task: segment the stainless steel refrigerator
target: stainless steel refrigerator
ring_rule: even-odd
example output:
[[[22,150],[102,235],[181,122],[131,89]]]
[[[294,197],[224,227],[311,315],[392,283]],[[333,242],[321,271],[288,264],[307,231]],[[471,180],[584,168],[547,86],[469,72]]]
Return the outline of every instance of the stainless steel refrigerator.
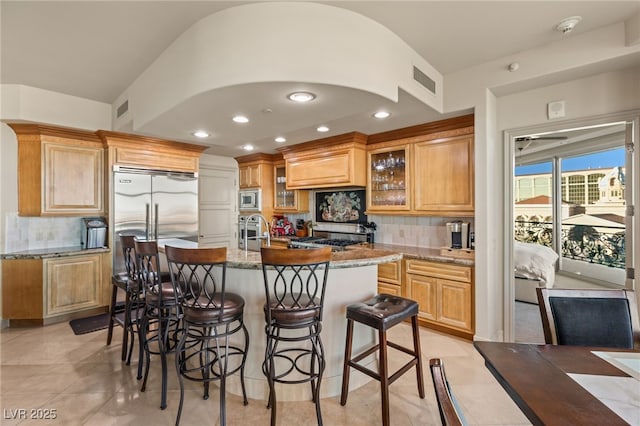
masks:
[[[192,241],[198,241],[198,183],[195,173],[165,172],[133,169],[120,167],[114,170],[114,200],[113,253],[114,257],[113,268],[114,274],[125,271],[119,235],[133,235],[142,240],[182,239]]]

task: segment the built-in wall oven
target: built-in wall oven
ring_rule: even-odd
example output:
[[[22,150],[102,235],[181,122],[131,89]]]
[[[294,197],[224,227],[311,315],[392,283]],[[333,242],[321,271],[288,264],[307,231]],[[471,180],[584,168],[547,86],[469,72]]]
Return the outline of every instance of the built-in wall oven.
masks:
[[[244,216],[240,215],[238,221],[238,238],[239,248],[243,250],[245,249],[245,229],[247,234],[247,250],[259,251],[263,240],[256,238],[261,235],[261,224],[259,218],[256,216]]]

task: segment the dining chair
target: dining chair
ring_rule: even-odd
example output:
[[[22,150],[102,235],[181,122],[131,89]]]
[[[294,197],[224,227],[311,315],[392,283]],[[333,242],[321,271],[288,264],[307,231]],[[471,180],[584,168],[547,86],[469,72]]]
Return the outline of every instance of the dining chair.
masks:
[[[177,334],[179,323],[179,305],[181,301],[181,295],[175,292],[171,280],[167,281],[166,275],[161,272],[157,241],[141,241],[135,240],[135,247],[138,275],[145,303],[139,326],[140,354],[140,359],[144,358],[144,377],[140,392],[145,392],[150,368],[151,354],[159,355],[161,362],[161,401],[160,408],[165,410],[167,403],[167,354],[174,351],[177,343]],[[142,375],[142,362],[138,366],[138,380]]]
[[[226,291],[226,264],[227,248],[182,248],[165,246],[165,252],[175,294],[181,294],[179,338],[175,353],[175,361],[180,389],[180,400],[175,425],[180,423],[184,399],[184,379],[204,383],[204,400],[209,398],[209,382],[220,381],[220,425],[226,425],[225,391],[227,377],[239,371],[244,405],[248,404],[244,379],[245,364],[249,345],[249,335],[243,319],[245,301],[240,295]],[[241,334],[240,339],[232,340],[235,334]]]
[[[266,342],[265,356],[262,368],[269,385],[269,394],[267,407],[271,409],[271,425],[276,426],[276,383],[291,384],[310,383],[312,398],[315,405],[318,426],[323,424],[320,406],[320,387],[326,363],[323,344],[321,338],[323,307],[331,253],[331,247],[311,249],[287,249],[262,247],[261,255],[265,293],[265,302],[264,306]]]
[[[611,348],[622,348],[640,350],[640,322],[638,318],[636,295],[634,291],[619,289],[578,289],[536,288],[545,339],[546,344],[604,347]]]
[[[464,416],[450,388],[445,372],[444,364],[440,358],[431,358],[429,364],[441,420],[443,426],[462,426],[467,424]]]
[[[117,324],[123,326],[123,334],[121,359],[130,365],[134,345],[135,337],[138,334],[136,329],[139,323],[139,313],[144,305],[141,288],[138,282],[135,252],[135,236],[129,235],[120,235],[119,238],[122,249],[125,271],[112,276],[112,291],[110,307],[110,314],[107,338],[107,345],[111,344],[113,332],[113,327]],[[124,313],[124,318],[118,317],[117,300],[117,294],[120,289],[125,292]]]

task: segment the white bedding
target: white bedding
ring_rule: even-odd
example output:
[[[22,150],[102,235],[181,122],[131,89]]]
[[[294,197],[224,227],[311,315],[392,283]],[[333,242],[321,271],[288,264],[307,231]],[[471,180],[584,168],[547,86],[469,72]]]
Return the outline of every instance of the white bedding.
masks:
[[[523,243],[518,241],[514,241],[514,256],[515,276],[535,280],[539,280],[541,285],[549,288],[552,287],[555,279],[555,264],[558,259],[557,253],[545,246],[537,244]]]

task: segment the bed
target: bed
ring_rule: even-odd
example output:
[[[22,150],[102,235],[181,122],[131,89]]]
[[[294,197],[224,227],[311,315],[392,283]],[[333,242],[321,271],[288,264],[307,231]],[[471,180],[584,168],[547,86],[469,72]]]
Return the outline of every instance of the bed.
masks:
[[[514,264],[515,286],[515,299],[519,301],[537,304],[536,287],[543,287],[552,288],[555,280],[555,265],[558,259],[557,253],[548,247],[539,244],[525,243],[514,241]]]

